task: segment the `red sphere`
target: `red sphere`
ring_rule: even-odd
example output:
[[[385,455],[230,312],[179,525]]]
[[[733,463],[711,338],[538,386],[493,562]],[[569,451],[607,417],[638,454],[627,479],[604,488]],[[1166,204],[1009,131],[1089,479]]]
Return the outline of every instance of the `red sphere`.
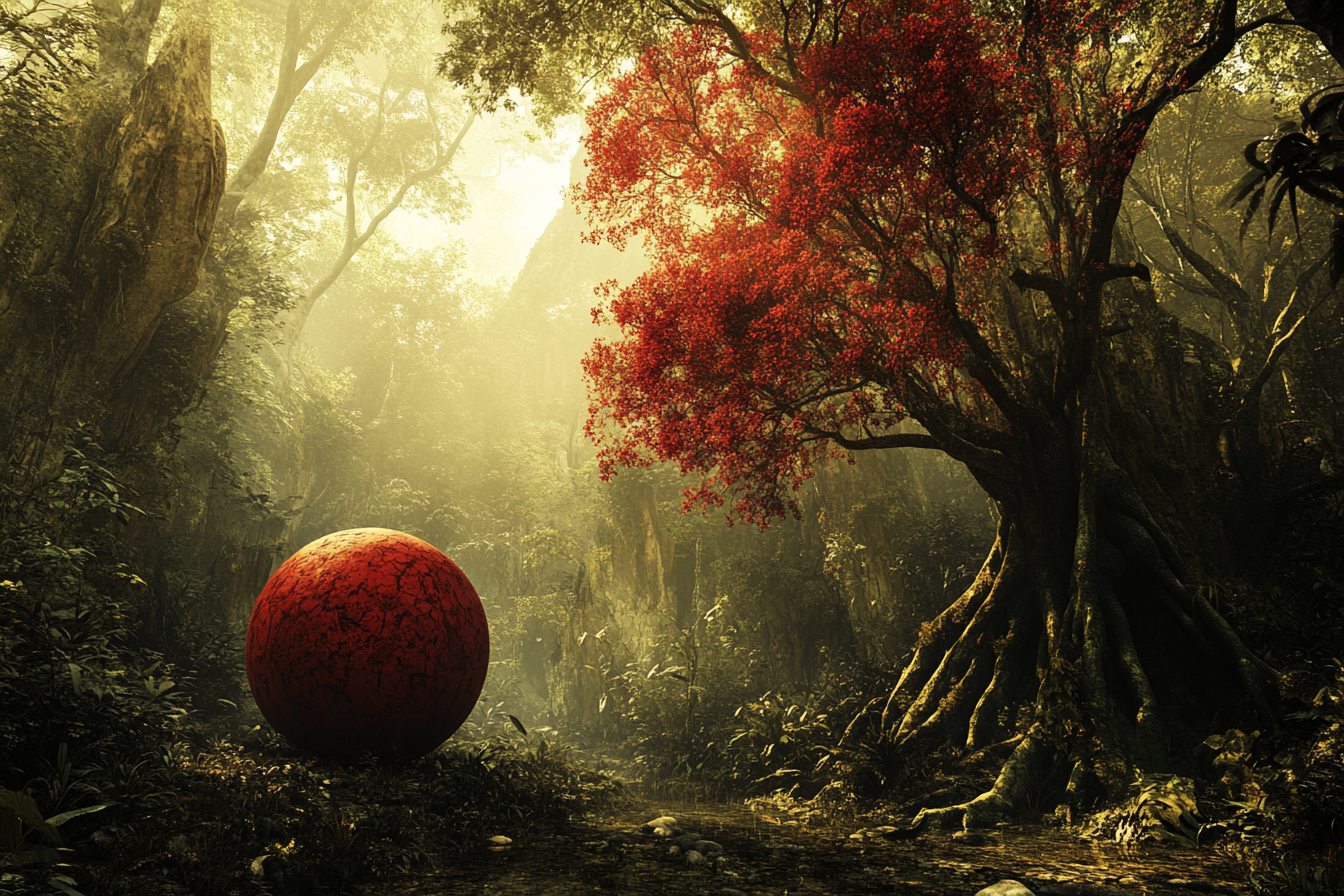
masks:
[[[261,593],[251,614],[246,645],[246,664],[250,688],[265,719],[296,746],[340,759],[353,759],[367,751],[381,759],[411,760],[436,748],[457,730],[476,704],[488,669],[489,632],[482,604],[469,580],[448,557],[422,540],[393,530],[366,528],[336,532],[310,543],[281,564]]]

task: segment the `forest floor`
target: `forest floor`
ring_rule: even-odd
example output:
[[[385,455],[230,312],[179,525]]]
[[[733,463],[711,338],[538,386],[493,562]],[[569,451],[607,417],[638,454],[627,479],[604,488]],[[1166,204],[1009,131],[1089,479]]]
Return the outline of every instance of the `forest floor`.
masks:
[[[1056,829],[1040,826],[1004,826],[969,843],[944,833],[925,833],[911,839],[890,841],[860,824],[795,819],[788,813],[734,803],[685,803],[647,797],[634,787],[630,800],[622,806],[583,818],[565,829],[516,837],[511,844],[463,855],[459,862],[375,891],[381,893],[429,894],[434,893],[569,894],[605,891],[653,896],[767,894],[972,894],[1003,879],[1018,880],[1038,896],[1098,896],[1106,894],[1250,893],[1244,864],[1211,849],[1190,850],[1156,844],[1126,846],[1084,840]],[[684,854],[671,855],[671,841],[640,830],[649,819],[672,815],[680,828],[722,845],[723,855],[709,867],[690,869]]]
[[[346,766],[300,753],[258,727],[246,736],[181,758],[175,775],[150,771],[144,762],[129,770],[147,779],[134,800],[75,818],[60,850],[30,844],[24,855],[0,853],[0,895],[61,892],[97,896],[287,896],[319,892],[357,896],[468,894],[631,894],[635,896],[863,896],[888,893],[969,896],[1002,880],[1019,881],[1035,896],[1252,894],[1249,867],[1220,844],[1195,848],[1143,840],[1125,845],[1042,824],[1010,824],[983,832],[951,833],[886,826],[909,813],[868,803],[815,804],[776,797],[745,801],[694,801],[667,796],[694,792],[686,781],[643,784],[609,756],[558,748],[541,738],[456,745],[404,766]],[[1336,892],[1332,889],[1278,887],[1273,893]],[[662,818],[663,832],[649,827]]]

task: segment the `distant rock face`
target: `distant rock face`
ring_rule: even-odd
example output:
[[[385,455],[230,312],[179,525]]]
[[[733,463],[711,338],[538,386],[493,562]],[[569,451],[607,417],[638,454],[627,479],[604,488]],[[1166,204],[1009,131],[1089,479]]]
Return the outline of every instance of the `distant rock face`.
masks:
[[[208,23],[186,18],[177,24],[155,59],[132,89],[128,112],[107,146],[113,162],[100,178],[94,203],[80,234],[77,251],[91,281],[83,297],[87,310],[99,317],[98,346],[87,372],[105,384],[125,375],[143,353],[166,309],[195,290],[228,173],[223,130],[211,115],[211,37]]]
[[[167,311],[195,289],[211,237],[227,171],[225,140],[211,107],[211,37],[208,23],[186,17],[180,19],[147,69],[141,64],[155,17],[139,9],[158,5],[139,3],[121,22],[138,36],[123,35],[134,47],[117,42],[117,59],[104,58],[99,77],[114,69],[92,101],[87,119],[71,118],[79,133],[68,148],[73,160],[25,195],[8,184],[9,197],[0,211],[0,239],[9,266],[0,292],[0,376],[21,385],[0,398],[0,416],[33,414],[33,396],[42,395],[42,419],[121,419],[115,392],[138,365]],[[134,78],[123,104],[120,84]],[[61,313],[53,315],[52,298],[59,297]],[[105,439],[122,426],[103,426]]]

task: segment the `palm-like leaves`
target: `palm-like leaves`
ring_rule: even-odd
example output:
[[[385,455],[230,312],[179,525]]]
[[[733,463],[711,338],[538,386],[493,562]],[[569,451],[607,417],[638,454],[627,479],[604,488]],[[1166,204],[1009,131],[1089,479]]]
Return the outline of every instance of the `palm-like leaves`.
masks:
[[[1301,122],[1285,122],[1273,135],[1255,140],[1247,146],[1244,154],[1251,169],[1228,191],[1227,202],[1232,205],[1248,202],[1239,232],[1243,239],[1254,217],[1268,196],[1267,223],[1271,234],[1286,196],[1296,228],[1298,223],[1298,190],[1337,209],[1344,210],[1344,123],[1341,119],[1341,109],[1344,105],[1344,85],[1335,85],[1314,93],[1300,105]],[[1331,280],[1336,283],[1344,272],[1344,213],[1336,216],[1332,231],[1330,251]]]

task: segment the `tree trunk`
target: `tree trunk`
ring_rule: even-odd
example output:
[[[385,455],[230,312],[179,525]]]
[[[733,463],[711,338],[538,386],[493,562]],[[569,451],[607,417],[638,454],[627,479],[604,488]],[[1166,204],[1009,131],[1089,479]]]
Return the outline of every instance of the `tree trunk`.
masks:
[[[98,13],[98,25],[99,75],[101,79],[123,81],[126,89],[144,72],[152,35],[161,11],[162,0],[134,0],[129,9],[123,9],[122,0],[95,0],[94,6]]]
[[[1187,748],[1250,712],[1272,728],[1276,674],[1252,654],[1199,590],[1200,568],[1189,560],[1218,559],[1218,539],[1198,535],[1208,502],[1202,479],[1212,474],[1213,449],[1199,406],[1209,400],[1202,371],[1187,362],[1175,322],[1161,319],[1112,343],[1098,371],[1060,416],[1017,436],[1024,481],[1015,498],[999,501],[999,535],[974,584],[927,628],[883,712],[881,735],[906,749],[928,750],[949,743],[967,753],[1012,750],[993,789],[967,804],[921,813],[934,826],[991,826],[1024,803],[1028,796],[1077,800],[1086,787],[1121,793],[1134,770],[1182,772]]]
[[[75,251],[88,279],[81,312],[98,321],[98,350],[91,353],[85,372],[99,382],[113,384],[126,376],[143,354],[166,310],[194,291],[224,187],[226,155],[222,129],[211,116],[210,37],[207,25],[188,20],[178,26],[131,94],[131,109],[112,141],[113,167],[102,176]]]
[[[0,372],[13,386],[3,414],[5,444],[13,450],[31,429],[63,424],[77,417],[102,419],[115,390],[135,368],[167,312],[195,288],[223,189],[226,163],[222,131],[210,114],[210,34],[206,24],[186,19],[174,29],[153,63],[131,89],[129,107],[105,141],[99,119],[86,124],[96,147],[49,185],[55,195],[25,197],[3,247],[9,260],[0,297]],[[141,2],[122,21],[148,28],[158,4]],[[122,54],[112,60],[133,68],[134,59]]]

